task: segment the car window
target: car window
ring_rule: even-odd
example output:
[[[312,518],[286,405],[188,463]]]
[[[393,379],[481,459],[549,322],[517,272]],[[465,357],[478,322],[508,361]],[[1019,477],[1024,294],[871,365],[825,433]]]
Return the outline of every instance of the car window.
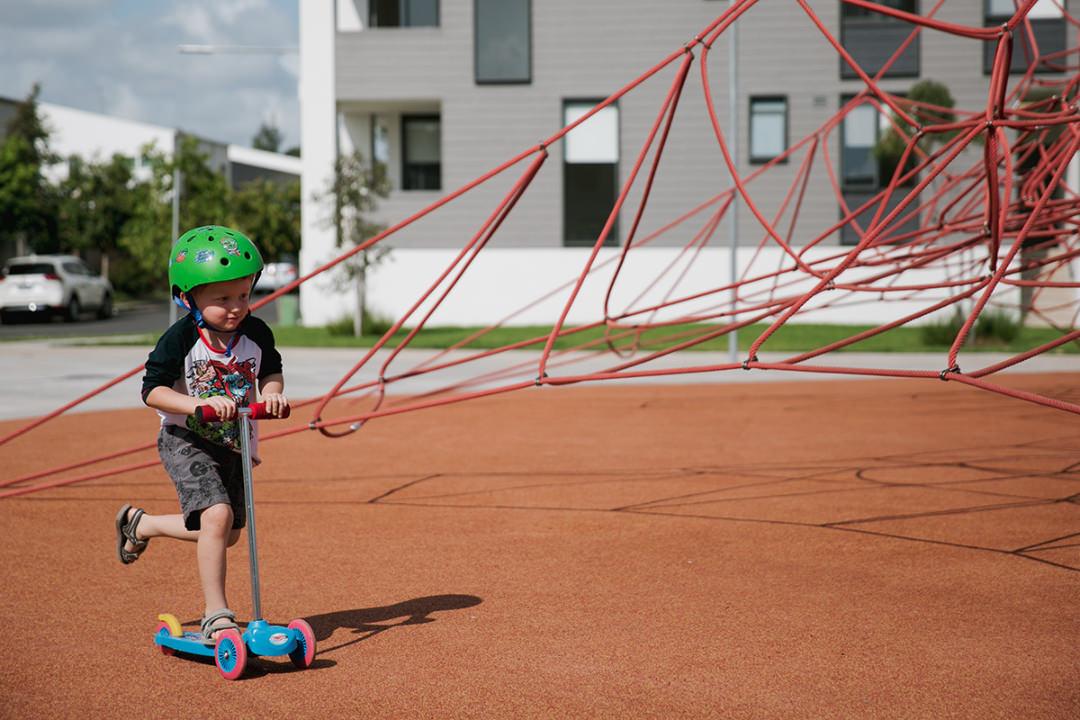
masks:
[[[85,274],[82,268],[79,263],[73,262],[66,262],[62,264],[63,269],[70,274],[79,275]]]
[[[13,265],[9,267],[6,274],[11,275],[19,275],[46,274],[55,273],[55,268],[51,264],[45,263],[24,263]]]

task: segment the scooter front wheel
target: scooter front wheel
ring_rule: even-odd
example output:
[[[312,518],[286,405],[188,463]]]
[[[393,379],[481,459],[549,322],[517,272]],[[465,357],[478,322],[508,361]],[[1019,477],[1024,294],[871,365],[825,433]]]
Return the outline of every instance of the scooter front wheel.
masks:
[[[216,633],[217,638],[215,646],[215,663],[222,676],[228,680],[235,680],[241,677],[246,667],[247,657],[247,648],[239,632],[233,629],[226,629]]]
[[[312,665],[316,651],[316,640],[311,626],[304,619],[295,619],[289,623],[288,628],[297,632],[299,636],[297,646],[289,655],[294,666],[300,669],[306,669]]]

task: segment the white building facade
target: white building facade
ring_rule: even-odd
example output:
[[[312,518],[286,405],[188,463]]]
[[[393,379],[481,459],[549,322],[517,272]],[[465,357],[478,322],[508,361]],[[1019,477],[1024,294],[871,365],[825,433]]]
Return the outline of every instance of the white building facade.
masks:
[[[303,212],[302,274],[309,272],[344,252],[327,221],[331,206],[316,197],[328,187],[335,158],[359,149],[369,161],[384,162],[393,188],[374,218],[391,227],[551,135],[689,41],[729,7],[721,1],[567,0],[306,0],[301,3],[301,105]],[[555,321],[619,191],[630,172],[674,77],[677,61],[549,148],[550,155],[522,199],[431,320],[432,325],[549,324]],[[816,130],[865,86],[795,2],[759,2],[739,20],[737,169],[743,177]],[[369,273],[366,298],[375,312],[397,318],[422,296],[481,226],[528,164],[523,162],[389,237],[390,258]],[[648,236],[732,186],[707,114],[698,61],[690,72],[637,239]],[[925,30],[916,37],[879,82],[889,92],[902,94],[922,78],[947,85],[960,109],[985,106],[993,45]],[[871,151],[886,122],[867,104],[850,113],[829,139],[829,154],[847,202],[858,206],[881,186]],[[809,3],[824,25],[868,71],[875,71],[913,29],[832,0]],[[706,219],[703,215],[632,251],[608,303],[614,307],[660,289],[648,287],[662,269],[683,262],[683,250]],[[640,176],[567,321],[580,324],[602,319],[612,271],[633,220],[644,178]],[[794,245],[804,244],[842,216],[822,161],[805,189]],[[350,313],[354,299],[341,280],[319,277],[301,288],[302,314],[308,324],[330,323]],[[723,285],[732,271],[727,230],[721,226],[680,282],[685,293]],[[1076,33],[1053,0],[1042,0],[1030,16],[1042,54],[1077,45]],[[738,213],[736,270],[778,265],[780,250],[774,245],[755,253],[765,231],[743,206]],[[964,25],[994,25],[1013,3],[994,0],[950,0],[936,8],[936,19]],[[807,321],[879,324],[922,305],[917,301],[889,305],[871,302],[806,316]],[[794,179],[799,157],[756,178],[749,190],[766,213],[777,210]],[[709,55],[709,83],[718,117],[728,133],[727,32]],[[857,240],[843,232],[832,233],[807,259],[834,255]],[[937,4],[928,0],[899,0],[885,4],[924,15]],[[937,282],[940,272],[904,281]],[[1080,0],[1069,0],[1069,11],[1080,10]],[[1014,55],[1014,72],[1025,69]],[[1076,187],[1076,162],[1069,171]]]

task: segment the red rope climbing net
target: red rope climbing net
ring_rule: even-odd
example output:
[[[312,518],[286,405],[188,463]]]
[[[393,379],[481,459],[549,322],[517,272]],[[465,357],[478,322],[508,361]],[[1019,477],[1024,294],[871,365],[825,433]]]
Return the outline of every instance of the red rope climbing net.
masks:
[[[520,174],[474,234],[428,288],[371,349],[322,396],[293,406],[312,406],[310,423],[263,436],[267,440],[313,429],[331,438],[351,434],[370,419],[544,385],[730,370],[763,370],[918,378],[956,382],[1080,415],[1078,403],[997,385],[987,377],[1078,339],[1079,284],[1068,271],[1080,252],[1080,194],[1064,180],[1080,144],[1078,47],[1041,55],[1028,15],[1038,0],[1020,0],[1012,17],[999,27],[962,26],[935,19],[945,0],[939,0],[918,16],[865,0],[843,2],[911,25],[910,35],[874,75],[867,73],[820,20],[805,0],[796,0],[810,28],[828,42],[862,80],[862,89],[816,130],[794,143],[781,155],[743,176],[737,170],[713,100],[709,77],[710,52],[717,39],[759,1],[735,0],[720,17],[660,62],[567,127],[264,299],[257,308],[392,236],[494,178],[519,167]],[[402,355],[455,289],[544,168],[549,148],[605,107],[673,68],[674,76],[611,211],[579,274],[489,327],[420,360]],[[885,92],[878,81],[922,31],[945,33],[995,47],[985,106],[967,109],[946,108]],[[648,234],[639,233],[682,97],[698,86],[730,186]],[[848,206],[828,148],[846,116],[867,104],[887,120],[904,149],[887,184],[858,207]],[[964,319],[938,371],[815,365],[813,359],[934,314],[956,310]],[[918,301],[918,308],[889,322],[812,350],[768,362],[759,356],[783,325],[821,310],[892,300]],[[961,370],[959,356],[980,315],[994,307],[1017,307],[1022,294],[1026,312],[1058,330],[1058,337],[989,366]],[[761,238],[736,282],[702,289],[685,289],[686,275],[734,206],[745,207],[756,221]],[[148,444],[0,481],[0,497],[19,495],[157,465],[157,459],[61,479],[50,478],[153,448]],[[633,299],[617,311],[613,299],[623,269],[638,250],[690,227],[690,239]],[[537,304],[563,297],[561,312],[547,333],[495,349],[468,349],[478,340]],[[741,361],[699,365],[681,351],[760,323],[765,325]],[[828,227],[809,229],[798,223],[814,168],[822,168],[843,216]],[[609,284],[594,322],[570,327],[566,321],[586,282],[604,277]],[[776,211],[767,215],[755,188],[783,162],[796,170]],[[142,370],[141,366],[1,438],[0,447]],[[599,254],[621,213],[632,211],[633,220],[619,252],[601,262]],[[434,378],[452,369],[455,379],[418,393],[391,393],[416,378]],[[364,412],[330,416],[333,401],[366,398]],[[1025,74],[1010,74],[1014,51],[1028,54]],[[1055,0],[1073,37],[1080,35],[1080,22]],[[376,380],[353,381],[360,371],[377,367]],[[842,231],[858,239],[853,246],[835,244]],[[764,267],[767,250],[781,259],[775,267]]]

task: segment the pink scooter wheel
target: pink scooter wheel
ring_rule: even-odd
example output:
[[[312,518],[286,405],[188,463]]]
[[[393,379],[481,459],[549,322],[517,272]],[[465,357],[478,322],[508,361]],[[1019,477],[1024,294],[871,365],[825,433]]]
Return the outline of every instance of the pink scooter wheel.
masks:
[[[233,628],[216,632],[215,663],[223,677],[228,680],[235,680],[241,677],[246,667],[247,657],[247,651],[246,646],[239,632]]]
[[[169,637],[173,635],[167,622],[159,622],[156,631],[156,635]],[[172,656],[176,654],[175,650],[164,645],[160,645],[158,646],[163,655]]]
[[[304,619],[295,619],[289,623],[288,628],[299,631],[301,637],[297,647],[288,655],[294,666],[300,669],[306,669],[312,665],[316,651],[316,640],[312,628]]]

